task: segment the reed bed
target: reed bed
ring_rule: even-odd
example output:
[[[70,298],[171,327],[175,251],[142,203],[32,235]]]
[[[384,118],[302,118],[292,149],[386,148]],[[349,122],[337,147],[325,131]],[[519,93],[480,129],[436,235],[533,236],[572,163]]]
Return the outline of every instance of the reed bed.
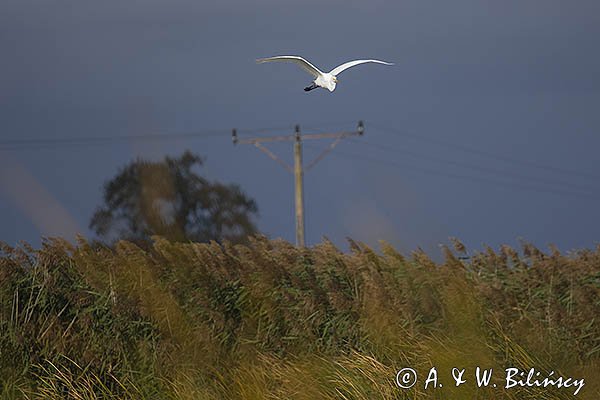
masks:
[[[599,399],[600,390],[600,248],[562,254],[552,247],[546,253],[525,242],[518,250],[506,246],[470,254],[458,240],[451,248],[443,248],[445,260],[437,264],[421,251],[404,256],[384,242],[376,251],[361,243],[350,242],[350,252],[343,252],[327,241],[308,249],[299,249],[283,241],[253,238],[248,245],[205,243],[173,243],[157,237],[149,249],[122,241],[110,249],[81,239],[75,245],[59,239],[47,239],[39,250],[24,244],[15,248],[3,244],[0,249],[0,394],[2,399],[471,399],[574,399],[573,390],[533,387],[506,388],[478,387],[472,382],[454,388],[449,372],[455,367],[502,370],[512,367],[585,378],[585,386],[575,398]],[[419,384],[410,389],[400,389],[395,382],[396,371],[409,366],[419,372]],[[425,390],[422,382],[434,365],[445,387]]]

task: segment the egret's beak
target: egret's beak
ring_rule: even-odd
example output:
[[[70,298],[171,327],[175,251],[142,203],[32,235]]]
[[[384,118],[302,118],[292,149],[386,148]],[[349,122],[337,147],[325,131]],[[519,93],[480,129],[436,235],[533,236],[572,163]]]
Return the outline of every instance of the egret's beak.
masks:
[[[336,83],[338,83],[338,80],[336,76],[333,77],[333,82]]]

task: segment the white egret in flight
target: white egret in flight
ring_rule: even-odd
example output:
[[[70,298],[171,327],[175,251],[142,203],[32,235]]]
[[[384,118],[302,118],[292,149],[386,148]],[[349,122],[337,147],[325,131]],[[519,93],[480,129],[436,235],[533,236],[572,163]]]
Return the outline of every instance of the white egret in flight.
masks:
[[[321,87],[327,89],[332,93],[335,89],[338,80],[337,75],[343,71],[354,66],[365,63],[376,63],[388,65],[394,65],[392,63],[371,59],[350,61],[336,67],[331,71],[326,73],[321,71],[309,62],[303,58],[298,56],[275,56],[273,57],[257,59],[257,63],[274,62],[292,62],[297,64],[310,74],[314,76],[315,78],[311,85],[304,88],[305,91],[309,91]]]

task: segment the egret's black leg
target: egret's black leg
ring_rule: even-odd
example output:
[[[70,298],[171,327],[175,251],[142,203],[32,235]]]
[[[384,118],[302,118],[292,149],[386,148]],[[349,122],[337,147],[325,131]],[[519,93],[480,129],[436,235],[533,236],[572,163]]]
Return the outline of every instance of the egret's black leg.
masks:
[[[304,88],[304,91],[308,91],[318,88],[318,87],[314,82],[309,86]]]

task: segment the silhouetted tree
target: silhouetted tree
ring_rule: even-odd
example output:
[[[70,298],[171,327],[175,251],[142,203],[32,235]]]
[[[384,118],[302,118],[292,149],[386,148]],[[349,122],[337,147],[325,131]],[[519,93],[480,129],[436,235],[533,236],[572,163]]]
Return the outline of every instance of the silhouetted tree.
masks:
[[[254,200],[247,197],[237,185],[228,185],[209,181],[196,173],[194,167],[200,167],[203,163],[202,158],[187,151],[180,158],[165,157],[164,161],[154,162],[139,159],[130,163],[104,186],[104,204],[97,209],[90,222],[90,226],[104,241],[109,242],[115,239],[124,239],[140,242],[148,241],[151,235],[160,235],[175,241],[183,241],[187,240],[205,242],[210,240],[240,242],[258,231],[252,220],[258,213],[257,206]]]

